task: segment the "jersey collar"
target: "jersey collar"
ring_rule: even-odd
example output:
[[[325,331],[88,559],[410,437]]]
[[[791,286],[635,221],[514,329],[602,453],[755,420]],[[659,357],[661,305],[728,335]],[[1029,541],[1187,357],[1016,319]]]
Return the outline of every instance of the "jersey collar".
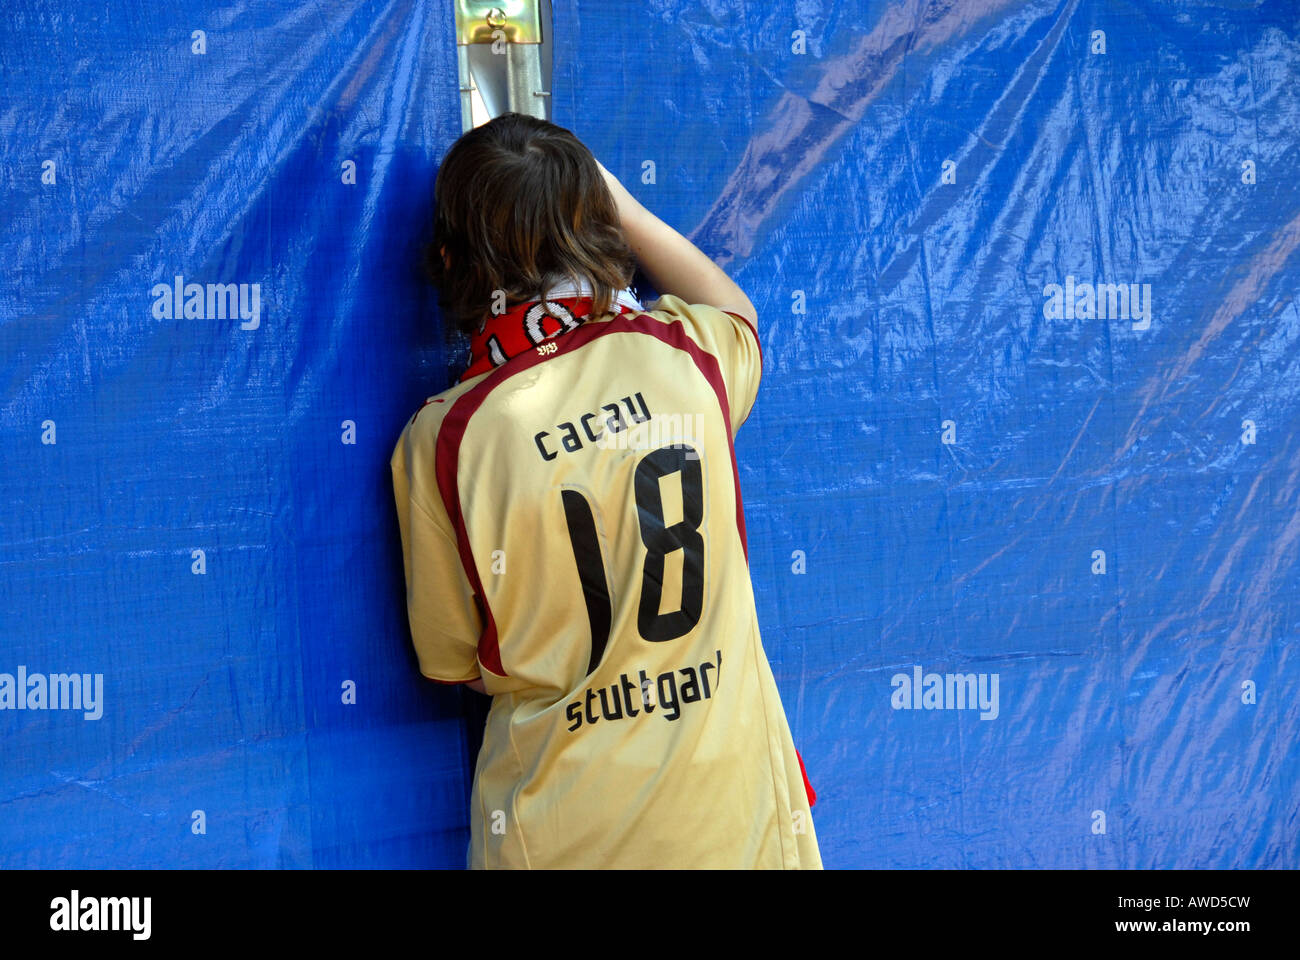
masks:
[[[578,285],[568,282],[551,286],[541,299],[518,304],[498,316],[487,316],[472,339],[466,371],[458,378],[462,382],[500,366],[512,357],[536,347],[546,340],[559,336],[580,326],[581,318],[590,315],[593,303],[591,286],[585,281]],[[643,307],[629,288],[618,292],[609,312],[620,314],[642,311]]]

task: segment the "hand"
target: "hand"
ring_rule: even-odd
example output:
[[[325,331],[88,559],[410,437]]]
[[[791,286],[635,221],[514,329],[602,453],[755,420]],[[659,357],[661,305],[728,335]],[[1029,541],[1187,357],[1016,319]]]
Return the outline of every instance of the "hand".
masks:
[[[674,294],[690,304],[703,303],[743,316],[756,326],[756,310],[741,288],[719,267],[687,239],[640,204],[615,177],[597,160],[597,165],[611,192],[629,245],[643,271],[659,294]]]
[[[687,239],[640,204],[615,177],[597,160],[597,165],[611,192],[629,245],[640,267],[659,294],[674,294],[690,304],[706,304],[743,316],[756,326],[756,312],[750,300],[727,274]]]

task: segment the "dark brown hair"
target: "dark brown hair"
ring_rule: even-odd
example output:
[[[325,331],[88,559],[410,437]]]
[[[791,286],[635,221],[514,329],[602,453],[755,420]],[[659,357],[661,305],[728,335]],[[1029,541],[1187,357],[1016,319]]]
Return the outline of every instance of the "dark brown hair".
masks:
[[[560,277],[591,283],[594,301],[592,317],[608,312],[617,293],[631,282],[635,261],[624,234],[613,198],[590,150],[567,129],[530,116],[508,112],[460,136],[444,158],[435,185],[436,210],[432,242],[425,248],[424,263],[429,280],[438,288],[443,309],[461,332],[472,336],[493,306],[494,291],[504,291],[507,306],[542,297],[547,284]],[[445,248],[451,266],[444,265],[441,250]]]

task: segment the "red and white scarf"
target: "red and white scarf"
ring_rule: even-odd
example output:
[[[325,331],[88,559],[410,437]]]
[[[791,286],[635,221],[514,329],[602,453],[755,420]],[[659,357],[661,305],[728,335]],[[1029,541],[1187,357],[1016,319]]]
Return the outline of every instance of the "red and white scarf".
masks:
[[[500,366],[513,357],[536,347],[547,340],[580,327],[582,318],[590,315],[593,304],[591,287],[585,282],[578,286],[568,283],[550,287],[542,299],[518,304],[502,314],[486,317],[478,332],[472,337],[466,371],[459,378],[461,382]],[[618,292],[610,308],[611,313],[621,314],[642,311],[642,306],[629,288]]]

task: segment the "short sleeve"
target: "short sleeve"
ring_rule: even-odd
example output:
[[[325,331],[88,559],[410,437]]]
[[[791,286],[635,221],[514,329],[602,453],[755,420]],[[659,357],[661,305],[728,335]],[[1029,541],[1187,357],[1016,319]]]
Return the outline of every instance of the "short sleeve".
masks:
[[[666,295],[649,305],[649,312],[664,315],[664,319],[679,320],[686,328],[688,335],[702,348],[718,360],[727,394],[733,436],[747,419],[756,399],[762,372],[762,353],[757,331],[747,318],[704,304],[688,304],[676,296]]]
[[[412,424],[408,422],[390,461],[405,569],[407,607],[412,640],[423,676],[445,683],[463,683],[481,678],[476,652],[483,623],[460,557],[452,526],[435,488],[426,494],[422,483],[433,479],[432,463],[423,471],[415,448],[425,447],[412,434]]]

